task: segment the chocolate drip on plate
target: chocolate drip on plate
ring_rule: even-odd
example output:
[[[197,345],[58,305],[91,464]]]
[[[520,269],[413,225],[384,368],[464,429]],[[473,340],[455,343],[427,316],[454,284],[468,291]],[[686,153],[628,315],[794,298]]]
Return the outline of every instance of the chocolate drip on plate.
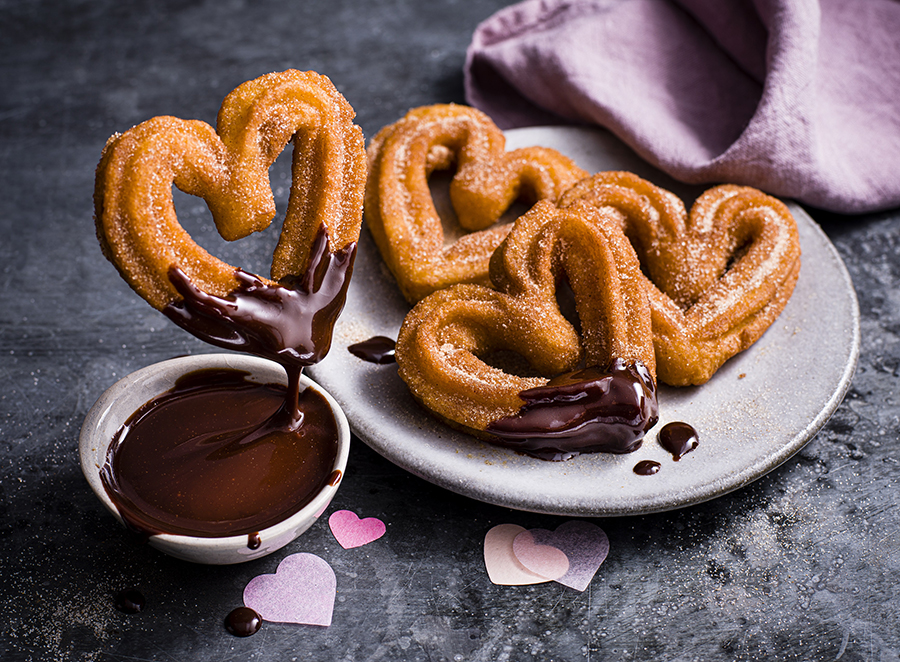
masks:
[[[362,360],[373,363],[382,365],[396,362],[395,353],[396,340],[383,336],[375,336],[367,340],[347,346],[348,351]]]
[[[652,460],[642,460],[635,465],[633,469],[633,473],[643,476],[653,475],[659,472],[661,467],[660,463]]]
[[[683,422],[672,422],[665,425],[658,433],[658,441],[668,452],[672,454],[674,460],[677,461],[686,454],[694,450],[699,445],[699,439],[697,431],[690,425]]]

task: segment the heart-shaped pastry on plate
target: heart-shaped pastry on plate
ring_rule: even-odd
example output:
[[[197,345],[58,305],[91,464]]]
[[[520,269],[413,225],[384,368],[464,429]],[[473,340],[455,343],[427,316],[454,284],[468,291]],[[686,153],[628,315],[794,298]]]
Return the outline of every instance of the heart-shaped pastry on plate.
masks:
[[[635,449],[657,418],[653,349],[649,306],[636,255],[614,217],[588,205],[575,205],[561,210],[545,199],[520,216],[491,259],[490,273],[495,289],[473,284],[457,285],[435,292],[418,303],[406,317],[399,332],[396,351],[399,372],[416,399],[441,419],[478,437],[541,457],[557,459],[582,452],[627,452]],[[557,284],[562,275],[568,279],[574,298],[582,336],[561,312],[557,297]],[[507,352],[524,359],[532,374],[520,374],[495,361]]]
[[[412,108],[404,118],[380,130],[368,147],[369,170],[365,204],[365,219],[383,258],[407,300],[412,304],[435,291],[457,283],[489,284],[488,268],[491,254],[510,230],[511,223],[497,222],[519,197],[532,202],[543,199],[555,200],[564,191],[587,174],[569,158],[550,148],[528,147],[506,152],[504,135],[487,115],[471,107],[451,104]],[[460,229],[458,238],[445,226],[435,206],[429,182],[432,173],[456,168],[449,186],[449,197]]]
[[[641,276],[650,301],[658,380],[676,386],[704,384],[726,360],[753,344],[782,312],[794,289],[800,271],[800,246],[796,222],[784,203],[753,188],[730,185],[717,186],[701,194],[687,214],[681,199],[630,172],[603,172],[580,181],[560,198],[560,207],[589,204],[616,218],[638,254],[645,275]]]

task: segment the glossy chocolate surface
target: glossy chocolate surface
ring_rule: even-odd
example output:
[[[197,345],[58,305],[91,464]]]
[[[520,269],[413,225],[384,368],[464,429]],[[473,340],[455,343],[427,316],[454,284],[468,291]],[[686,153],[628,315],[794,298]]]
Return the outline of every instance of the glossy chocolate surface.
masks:
[[[615,359],[607,371],[592,367],[561,375],[549,381],[545,386],[524,391],[519,395],[526,403],[516,415],[490,423],[486,430],[497,438],[497,443],[544,459],[563,460],[588,452],[630,453],[640,447],[644,435],[658,421],[658,405],[655,385],[645,366],[638,362],[627,364],[624,360]]]
[[[686,454],[696,449],[699,443],[699,439],[697,431],[690,425],[684,422],[676,421],[667,424],[660,429],[657,436],[659,442],[668,452],[672,454],[674,460],[677,461]]]
[[[242,371],[208,370],[188,374],[170,391],[147,403],[132,416],[111,444],[101,475],[105,488],[130,528],[144,534],[169,533],[206,537],[248,535],[248,547],[258,546],[259,531],[277,523],[301,509],[331,480],[337,452],[337,425],[327,400],[311,387],[301,392],[294,411],[285,411],[286,388],[278,385],[252,383]],[[297,416],[301,424],[294,429],[284,424],[284,418]]]
[[[349,345],[347,348],[350,353],[365,361],[377,364],[388,364],[396,362],[395,353],[396,340],[383,336],[375,336],[364,341]]]
[[[257,276],[238,269],[235,274],[240,286],[227,297],[219,297],[205,293],[194,285],[180,268],[173,266],[168,276],[183,300],[167,306],[163,312],[171,320],[200,339],[222,348],[251,353],[283,364],[289,372],[319,362],[330,349],[334,325],[344,305],[356,252],[356,243],[350,244],[342,250],[334,253],[328,252],[328,238],[323,225],[312,247],[309,264],[305,275],[282,280],[280,285],[269,285]]]
[[[635,465],[633,469],[633,473],[643,476],[649,476],[658,473],[661,467],[661,463],[651,460],[642,460]]]
[[[225,626],[228,631],[235,636],[244,637],[250,636],[258,632],[261,627],[262,619],[256,611],[248,607],[238,607],[230,612],[225,620]]]

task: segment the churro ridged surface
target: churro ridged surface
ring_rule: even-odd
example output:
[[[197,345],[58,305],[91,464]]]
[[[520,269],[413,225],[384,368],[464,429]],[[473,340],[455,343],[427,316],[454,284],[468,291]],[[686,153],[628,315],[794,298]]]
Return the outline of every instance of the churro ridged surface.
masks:
[[[231,241],[266,228],[276,213],[267,170],[289,141],[293,140],[292,187],[283,229],[274,253],[271,273],[274,280],[302,274],[310,257],[310,248],[323,225],[333,253],[358,240],[365,183],[365,153],[362,132],[353,122],[354,110],[326,77],[314,72],[289,71],[272,73],[242,84],[224,99],[215,130],[205,122],[158,116],[109,139],[97,168],[94,200],[97,232],[103,251],[134,290],[160,311],[180,298],[169,278],[169,270],[176,266],[200,290],[223,298],[239,287],[234,267],[213,256],[196,244],[178,222],[172,200],[172,186],[206,199],[220,235]]]
[[[452,104],[414,108],[398,121],[380,130],[368,147],[369,169],[365,208],[366,221],[381,254],[407,300],[412,304],[436,290],[458,283],[489,284],[488,268],[491,254],[510,230],[510,224],[497,222],[519,197],[532,201],[555,198],[586,174],[571,159],[550,148],[530,147],[507,152],[503,133],[483,112],[464,106]],[[444,226],[434,204],[428,180],[433,172],[456,168],[448,192],[463,236],[446,246]]]
[[[753,188],[730,185],[717,186],[704,192],[694,203],[688,215],[678,197],[629,172],[602,172],[579,182],[563,195],[559,203],[562,207],[589,204],[616,218],[633,245],[644,268],[642,278],[650,301],[658,380],[674,386],[704,384],[726,360],[751,346],[780,314],[792,294],[800,270],[800,247],[796,222],[785,204]]]
[[[613,358],[644,363],[652,373],[654,362],[649,305],[634,252],[615,220],[600,210],[582,204],[563,209],[543,200],[516,221],[511,231],[494,254],[489,270],[495,289],[473,284],[458,285],[438,291],[419,302],[404,320],[397,342],[398,370],[416,398],[440,418],[480,436],[491,422],[515,415],[523,405],[522,391],[546,385],[551,377],[585,365],[606,367]],[[506,349],[526,358],[536,376],[522,376],[487,363],[487,356]],[[557,283],[564,274],[571,283],[583,336],[561,312],[557,300]]]

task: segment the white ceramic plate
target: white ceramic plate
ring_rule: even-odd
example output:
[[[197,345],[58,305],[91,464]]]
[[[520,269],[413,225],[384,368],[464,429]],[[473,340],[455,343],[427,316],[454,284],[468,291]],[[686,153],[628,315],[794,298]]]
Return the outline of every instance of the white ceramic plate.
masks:
[[[435,484],[477,500],[527,511],[561,515],[606,516],[659,512],[701,502],[742,487],[786,461],[814,436],[841,402],[855,370],[859,346],[858,307],[853,287],[842,261],[824,233],[801,208],[791,205],[799,227],[803,255],[801,274],[792,299],[776,322],[752,348],[731,360],[703,387],[659,389],[660,421],[638,451],[627,455],[593,454],[558,463],[538,460],[484,443],[437,422],[415,403],[393,365],[379,366],[362,361],[349,353],[346,346],[379,334],[395,338],[408,307],[382,263],[370,236],[364,231],[345,310],[336,330],[333,347],[325,361],[310,370],[314,378],[338,400],[348,416],[353,431],[369,446],[399,466]],[[541,127],[508,131],[508,149],[530,145],[547,145],[571,156],[588,172],[625,168],[683,196],[688,205],[699,191],[679,184],[647,165],[607,132],[578,128]],[[687,421],[699,431],[700,446],[677,462],[656,442],[656,433],[666,422]],[[632,467],[644,458],[661,462],[661,470],[653,476],[636,476]]]

